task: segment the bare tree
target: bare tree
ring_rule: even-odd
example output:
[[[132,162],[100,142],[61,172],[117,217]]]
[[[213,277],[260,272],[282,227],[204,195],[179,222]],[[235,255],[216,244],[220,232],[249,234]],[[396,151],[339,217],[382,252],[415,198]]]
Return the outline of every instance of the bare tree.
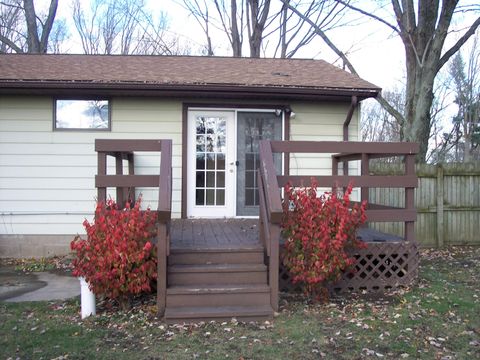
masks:
[[[247,19],[247,26],[250,50],[250,57],[259,58],[260,54],[263,36],[270,10],[270,0],[265,0],[261,1],[257,0],[246,0],[248,14]]]
[[[73,7],[73,17],[76,29],[82,42],[83,51],[88,54],[169,54],[167,55],[182,53],[187,50],[179,45],[179,38],[172,36],[166,32],[167,26],[166,15],[162,13],[158,18],[154,19],[147,10],[145,0],[134,1],[130,0],[94,0],[91,4],[91,9],[86,9],[82,6],[86,3],[75,0]]]
[[[37,13],[33,0],[5,0],[0,3],[0,48],[2,52],[14,52],[21,53],[25,52],[34,53],[46,53],[49,49],[50,36],[53,28],[57,10],[58,0],[51,0],[48,8],[48,12],[44,15]]]
[[[214,56],[214,49],[212,43],[211,32],[211,21],[209,9],[206,0],[184,0],[183,3],[184,6],[193,16],[196,21],[201,28],[206,38],[206,44],[204,48],[205,49],[204,53],[208,56]]]
[[[361,137],[362,141],[402,141],[403,137],[403,133],[402,124],[397,122],[395,118],[378,103],[378,102],[373,101],[362,103],[361,119],[360,123],[361,129]],[[403,111],[405,100],[405,93],[403,88],[396,88],[389,91],[384,91],[384,97],[399,111]]]
[[[23,52],[27,49],[26,38],[22,30],[22,24],[23,10],[18,1],[12,0],[0,3],[0,53],[12,52]]]
[[[443,134],[443,139],[441,150],[438,156],[448,157],[452,158],[456,161],[468,162],[480,159],[480,57],[479,38],[475,36],[472,48],[466,55],[466,63],[462,53],[457,53],[453,58],[448,70],[452,81],[452,86],[455,97],[455,103],[457,107],[457,113],[452,119],[452,128],[450,132]]]
[[[276,57],[292,57],[304,46],[310,43],[315,38],[315,32],[305,20],[294,15],[287,5],[266,0],[182,0],[183,5],[200,25],[206,37],[206,47],[209,55],[213,55],[212,34],[212,29],[219,30],[226,35],[234,57],[244,56],[245,39],[248,40],[249,57],[258,57],[267,53]],[[305,14],[326,31],[336,26],[341,19],[339,15],[344,7],[339,5],[333,0],[311,0],[304,2],[297,0],[285,0],[288,5],[304,9]]]
[[[406,99],[403,113],[398,111],[382,97],[378,97],[380,102],[400,123],[404,123],[405,141],[415,141],[420,143],[420,151],[417,158],[418,161],[425,161],[428,148],[428,143],[431,127],[431,119],[430,112],[434,96],[434,82],[437,74],[447,62],[475,32],[480,24],[480,16],[476,19],[449,49],[443,48],[456,10],[463,11],[478,11],[478,6],[467,7],[459,4],[459,0],[405,0],[401,2],[397,0],[391,0],[391,11],[397,23],[391,23],[384,17],[367,11],[353,5],[349,1],[335,0],[340,4],[361,15],[381,23],[400,37],[404,46],[406,62]],[[313,21],[309,21],[317,33],[324,41],[344,62],[350,71],[357,75],[355,68],[347,57]],[[310,19],[292,6],[288,5],[291,10],[307,21]],[[289,0],[282,0],[286,5]]]

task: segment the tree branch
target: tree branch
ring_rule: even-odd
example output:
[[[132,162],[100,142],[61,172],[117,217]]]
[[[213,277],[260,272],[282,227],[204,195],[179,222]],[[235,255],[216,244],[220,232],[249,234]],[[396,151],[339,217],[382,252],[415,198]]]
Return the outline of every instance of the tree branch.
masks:
[[[448,61],[460,48],[475,32],[480,25],[480,17],[476,19],[476,20],[465,34],[448,50],[443,54],[438,63],[437,69],[437,73]]]
[[[352,5],[348,2],[340,0],[336,0],[336,2],[341,4],[350,9],[360,13],[364,15],[380,22],[387,26],[394,31],[399,34],[400,30],[395,26],[391,24],[385,20],[377,16],[359,8]]]
[[[11,48],[17,53],[24,53],[24,51],[12,41],[4,36],[0,34],[0,42],[2,42],[9,46]]]
[[[335,45],[326,35],[320,28],[320,27],[303,14],[299,12],[296,8],[288,3],[287,0],[282,0],[283,3],[294,13],[311,26],[314,30],[333,51],[342,59],[344,63],[353,75],[359,77],[357,72],[353,65],[342,51],[335,46]]]
[[[389,113],[395,118],[399,125],[403,127],[405,120],[404,116],[396,109],[380,94],[376,97],[376,99],[385,110]]]

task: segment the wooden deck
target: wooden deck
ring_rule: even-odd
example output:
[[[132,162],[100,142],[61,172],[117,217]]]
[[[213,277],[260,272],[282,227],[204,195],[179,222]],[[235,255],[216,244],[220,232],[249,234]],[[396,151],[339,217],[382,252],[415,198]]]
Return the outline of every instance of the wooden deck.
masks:
[[[171,249],[229,249],[262,248],[259,238],[259,219],[174,219],[171,223]],[[383,233],[373,229],[367,228],[360,228],[357,234],[357,238],[366,242],[388,242],[403,241],[403,238],[392,234]]]
[[[259,240],[258,219],[172,219],[171,226],[170,245],[172,250],[179,249],[234,249],[257,248],[262,248]]]
[[[106,200],[107,188],[116,188],[117,204],[123,204],[138,187],[159,187],[157,235],[158,272],[157,293],[158,314],[168,322],[185,322],[236,318],[243,321],[271,319],[278,308],[278,288],[290,290],[290,275],[281,263],[281,222],[283,213],[280,188],[289,182],[295,187],[310,182],[310,176],[291,176],[287,168],[284,175],[277,175],[272,154],[309,153],[332,154],[332,175],[315,177],[320,187],[335,188],[346,186],[352,181],[360,190],[361,201],[368,199],[369,188],[405,188],[405,208],[396,208],[370,203],[366,213],[368,221],[379,222],[386,221],[405,222],[405,239],[363,228],[357,236],[369,243],[368,247],[352,253],[356,260],[355,271],[345,273],[333,290],[337,291],[364,290],[378,290],[410,284],[416,278],[418,266],[418,252],[414,229],[416,214],[414,203],[414,189],[417,185],[414,160],[419,144],[402,143],[318,142],[260,141],[259,194],[259,219],[171,219],[172,191],[172,140],[138,140],[96,139],[95,146],[98,156],[98,174],[95,179],[99,200]],[[405,174],[397,176],[371,176],[368,163],[372,159],[403,155]],[[135,175],[135,151],[147,151],[160,152],[160,175]],[[348,162],[361,160],[360,175],[348,175]],[[107,174],[107,157],[115,157],[115,174]],[[128,174],[124,173],[124,160],[128,160]],[[343,163],[343,176],[338,170]]]

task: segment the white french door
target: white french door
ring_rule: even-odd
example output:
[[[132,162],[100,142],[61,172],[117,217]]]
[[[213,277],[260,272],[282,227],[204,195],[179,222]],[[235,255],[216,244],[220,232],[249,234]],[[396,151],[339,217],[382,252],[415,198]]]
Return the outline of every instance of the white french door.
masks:
[[[187,175],[187,217],[215,218],[235,216],[235,183],[236,179],[235,124],[235,111],[189,110],[188,114]]]

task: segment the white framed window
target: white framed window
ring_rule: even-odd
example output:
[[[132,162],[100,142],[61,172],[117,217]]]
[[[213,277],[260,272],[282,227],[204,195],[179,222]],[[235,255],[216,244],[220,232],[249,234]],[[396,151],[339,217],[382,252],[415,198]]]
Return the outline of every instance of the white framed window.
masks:
[[[53,126],[54,130],[75,130],[98,131],[107,131],[111,130],[110,103],[109,99],[54,99],[54,122]]]

